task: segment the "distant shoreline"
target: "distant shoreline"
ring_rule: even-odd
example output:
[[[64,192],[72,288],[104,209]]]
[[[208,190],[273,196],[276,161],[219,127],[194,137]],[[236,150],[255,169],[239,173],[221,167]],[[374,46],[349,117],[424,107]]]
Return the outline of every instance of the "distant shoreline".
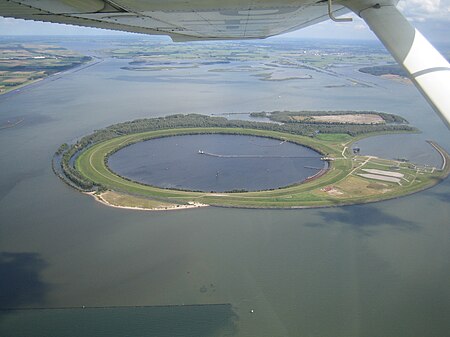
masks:
[[[87,68],[95,65],[99,63],[103,62],[103,60],[92,58],[91,60],[85,63],[79,64],[71,68],[67,69],[63,71],[57,72],[44,77],[29,81],[10,89],[0,92],[0,99],[10,97],[21,93],[35,87],[46,84],[48,82],[57,80],[63,76],[69,74],[86,69]]]

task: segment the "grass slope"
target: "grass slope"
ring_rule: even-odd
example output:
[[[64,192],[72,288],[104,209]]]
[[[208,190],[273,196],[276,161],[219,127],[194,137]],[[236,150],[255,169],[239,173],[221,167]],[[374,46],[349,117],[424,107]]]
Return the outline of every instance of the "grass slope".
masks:
[[[449,174],[449,164],[442,170],[422,170],[408,163],[403,163],[371,157],[353,156],[348,149],[351,142],[355,140],[347,135],[329,135],[322,137],[314,138],[272,131],[235,128],[185,128],[153,131],[117,137],[97,144],[82,152],[76,161],[76,167],[82,175],[109,190],[133,196],[145,197],[161,203],[180,204],[185,204],[193,202],[212,205],[234,207],[272,208],[316,207],[369,202],[392,198],[422,190],[435,184]],[[326,156],[337,159],[330,162],[330,167],[327,173],[316,179],[279,189],[254,192],[232,193],[212,193],[169,190],[141,184],[121,177],[111,172],[106,165],[107,156],[119,149],[134,143],[155,138],[186,134],[199,134],[201,133],[218,133],[262,136],[289,141],[310,147]],[[362,169],[373,168],[386,170],[394,165],[398,166],[398,172],[404,174],[405,179],[400,183],[380,182],[358,176]]]

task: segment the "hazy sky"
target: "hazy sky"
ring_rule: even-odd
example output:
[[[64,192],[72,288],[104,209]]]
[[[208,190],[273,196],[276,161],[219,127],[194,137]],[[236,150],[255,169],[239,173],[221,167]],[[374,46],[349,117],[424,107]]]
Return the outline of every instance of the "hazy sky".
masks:
[[[399,8],[418,29],[429,39],[433,42],[442,43],[450,43],[450,0],[401,0],[399,3]],[[105,35],[118,34],[122,35],[128,33],[113,32],[108,30],[94,29],[63,25],[28,21],[0,17],[0,35]],[[355,19],[350,23],[337,23],[329,21],[298,31],[285,35],[291,37],[320,38],[359,39],[374,39],[375,37],[362,20],[354,15],[350,15]]]

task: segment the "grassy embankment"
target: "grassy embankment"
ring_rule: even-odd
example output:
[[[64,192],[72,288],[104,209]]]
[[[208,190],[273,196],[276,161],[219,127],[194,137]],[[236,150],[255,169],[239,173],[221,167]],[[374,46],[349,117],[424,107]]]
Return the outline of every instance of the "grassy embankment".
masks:
[[[416,167],[412,164],[372,157],[352,155],[349,150],[350,145],[356,138],[341,134],[320,135],[314,138],[264,130],[221,128],[197,128],[193,129],[175,129],[147,132],[123,136],[99,143],[84,151],[76,161],[76,168],[87,178],[115,193],[102,194],[103,201],[118,206],[157,208],[174,207],[191,203],[236,207],[273,208],[319,207],[370,202],[393,198],[412,193],[432,186],[448,175],[449,169],[448,163],[443,171]],[[137,142],[154,138],[185,134],[197,134],[199,133],[217,133],[238,134],[262,136],[285,140],[308,146],[330,157],[335,158],[326,174],[316,179],[280,189],[254,192],[236,193],[212,193],[183,191],[164,189],[145,185],[125,179],[111,172],[105,163],[108,155],[118,149]],[[399,183],[374,180],[361,177],[362,169],[374,169],[389,170],[394,166],[398,167],[394,171],[404,175]],[[144,206],[146,198],[152,200],[148,207]],[[449,156],[444,150],[444,156]]]

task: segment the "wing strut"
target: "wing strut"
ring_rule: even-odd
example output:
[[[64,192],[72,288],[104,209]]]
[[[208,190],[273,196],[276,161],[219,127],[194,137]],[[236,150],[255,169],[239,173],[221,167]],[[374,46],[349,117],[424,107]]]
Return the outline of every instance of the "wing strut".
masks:
[[[328,15],[331,20],[337,22],[351,22],[354,20],[351,18],[339,18],[335,17],[333,12],[332,9],[332,0],[328,0]]]
[[[377,4],[368,8],[351,8],[351,2],[345,4],[363,19],[397,61],[405,69],[416,86],[438,114],[447,126],[450,129],[450,65],[447,61],[427,40],[418,30],[414,28],[398,10],[394,5],[381,5]]]

